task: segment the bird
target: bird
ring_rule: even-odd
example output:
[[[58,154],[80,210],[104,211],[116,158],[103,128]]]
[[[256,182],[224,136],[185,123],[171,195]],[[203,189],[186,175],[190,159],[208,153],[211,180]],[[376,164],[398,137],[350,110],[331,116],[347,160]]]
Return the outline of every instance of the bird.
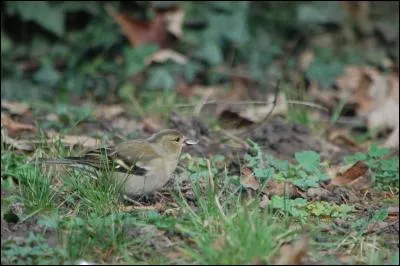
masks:
[[[122,188],[122,192],[124,196],[129,198],[139,196],[146,196],[162,188],[168,181],[171,177],[177,166],[183,146],[197,144],[196,140],[186,138],[180,131],[172,129],[164,129],[154,134],[146,139],[137,139],[124,141],[114,146],[107,146],[87,151],[83,156],[77,157],[68,157],[57,159],[45,159],[41,161],[42,163],[55,164],[59,164],[86,169],[93,173],[97,173],[100,171],[109,171],[113,173],[112,176]]]

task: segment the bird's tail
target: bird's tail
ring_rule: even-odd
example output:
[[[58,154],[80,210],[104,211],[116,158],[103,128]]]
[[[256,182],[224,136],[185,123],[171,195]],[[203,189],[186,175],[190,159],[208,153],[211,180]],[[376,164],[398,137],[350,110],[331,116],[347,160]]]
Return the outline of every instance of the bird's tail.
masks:
[[[40,159],[30,163],[50,164],[56,164],[63,165],[68,167],[72,167],[72,168],[84,170],[88,172],[92,175],[93,178],[97,179],[97,175],[93,166],[87,163],[80,157],[65,157],[67,158],[47,159]]]
[[[78,163],[79,161],[75,159],[67,158],[62,158],[58,159],[41,159],[35,162],[38,162],[36,163],[53,164],[58,164],[69,165]]]

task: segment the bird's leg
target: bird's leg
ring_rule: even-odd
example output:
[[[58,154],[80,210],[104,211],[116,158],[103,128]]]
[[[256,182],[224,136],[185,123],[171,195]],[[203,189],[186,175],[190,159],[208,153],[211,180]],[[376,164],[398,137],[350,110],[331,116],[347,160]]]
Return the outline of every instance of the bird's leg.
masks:
[[[157,191],[156,193],[155,191],[155,195],[159,197],[160,198],[162,199],[159,201],[164,202],[168,201],[167,200],[167,196],[166,198],[162,193]]]
[[[128,201],[138,206],[143,206],[143,204],[139,203],[141,202],[136,201],[129,197],[125,195],[123,195],[123,198],[127,201]]]

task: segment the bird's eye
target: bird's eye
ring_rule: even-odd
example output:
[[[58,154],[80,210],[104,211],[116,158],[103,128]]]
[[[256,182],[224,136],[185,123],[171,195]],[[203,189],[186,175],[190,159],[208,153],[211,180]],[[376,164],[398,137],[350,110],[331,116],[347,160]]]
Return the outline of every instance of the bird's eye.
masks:
[[[174,141],[179,142],[180,141],[180,137],[178,137],[174,139]]]

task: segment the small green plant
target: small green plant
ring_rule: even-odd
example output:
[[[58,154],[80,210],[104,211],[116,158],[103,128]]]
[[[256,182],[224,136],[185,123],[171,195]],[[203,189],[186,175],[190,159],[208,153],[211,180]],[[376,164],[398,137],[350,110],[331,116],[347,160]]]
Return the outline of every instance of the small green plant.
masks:
[[[56,248],[50,247],[43,237],[30,232],[29,237],[25,239],[22,244],[18,244],[11,240],[8,240],[2,243],[2,253],[1,260],[2,264],[20,264],[31,265],[52,264],[54,265],[59,264],[64,264],[68,258],[65,250],[60,248]]]
[[[330,202],[321,201],[311,202],[307,202],[307,200],[302,198],[290,199],[285,197],[277,196],[273,196],[271,199],[270,208],[280,210],[285,212],[294,217],[298,217],[300,220],[305,221],[308,217],[312,216],[317,217],[344,217],[348,215],[353,211],[355,207],[345,204],[338,205]]]
[[[252,154],[247,153],[244,157],[246,166],[253,169],[256,177],[263,181],[265,181],[273,175],[275,179],[280,180],[290,181],[295,185],[305,190],[311,187],[318,187],[319,183],[329,179],[329,177],[321,166],[320,155],[313,151],[306,151],[298,152],[294,155],[299,164],[297,165],[293,165],[286,161],[279,160],[270,155],[264,155],[257,143],[250,141],[249,142],[253,149]]]
[[[366,153],[361,153],[359,152],[344,158],[344,162],[347,164],[353,164],[359,161],[363,161],[367,164],[371,171],[373,184],[378,188],[385,190],[390,188],[398,190],[399,180],[399,160],[398,156],[394,156],[390,158],[386,158],[390,154],[390,150],[387,148],[379,148],[376,144],[372,144],[368,152]]]
[[[94,212],[88,220],[77,217],[65,223],[61,226],[68,232],[66,235],[66,249],[69,256],[76,259],[93,255],[100,252],[100,254],[109,253],[109,256],[123,251],[121,250],[127,247],[131,240],[126,239],[126,227],[130,225],[136,220],[134,218],[130,218],[125,215],[119,215],[113,214],[106,217],[98,217]]]

